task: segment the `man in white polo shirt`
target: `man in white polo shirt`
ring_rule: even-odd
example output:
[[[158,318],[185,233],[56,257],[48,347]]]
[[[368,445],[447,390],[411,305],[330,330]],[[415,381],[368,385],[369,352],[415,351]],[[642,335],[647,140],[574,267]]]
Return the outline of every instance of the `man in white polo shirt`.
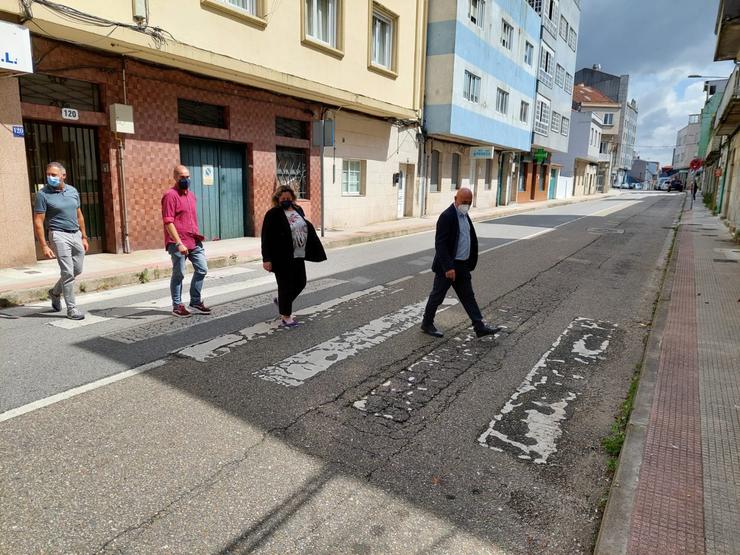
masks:
[[[57,312],[61,311],[61,296],[64,296],[67,312],[67,318],[74,320],[82,320],[86,316],[75,306],[75,278],[82,272],[85,253],[90,249],[86,235],[84,217],[80,208],[80,197],[78,191],[70,185],[65,183],[66,169],[58,162],[50,162],[46,169],[46,186],[37,192],[34,209],[34,227],[37,238],[45,256],[50,259],[56,257],[60,268],[60,278],[49,293],[53,310]],[[45,222],[48,229],[48,244],[45,230]]]

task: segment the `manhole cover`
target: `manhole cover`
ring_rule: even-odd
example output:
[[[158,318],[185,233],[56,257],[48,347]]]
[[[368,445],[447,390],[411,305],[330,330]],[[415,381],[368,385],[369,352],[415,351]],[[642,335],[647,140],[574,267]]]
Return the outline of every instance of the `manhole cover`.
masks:
[[[623,234],[625,230],[616,228],[603,228],[595,227],[593,228],[589,228],[586,230],[590,233],[599,234]]]

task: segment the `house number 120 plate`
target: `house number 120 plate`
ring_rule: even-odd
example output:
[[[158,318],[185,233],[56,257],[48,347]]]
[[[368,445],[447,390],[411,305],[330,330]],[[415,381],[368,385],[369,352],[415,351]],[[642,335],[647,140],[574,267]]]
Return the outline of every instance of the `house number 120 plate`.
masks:
[[[62,118],[68,120],[79,120],[79,115],[78,110],[69,108],[62,108]]]

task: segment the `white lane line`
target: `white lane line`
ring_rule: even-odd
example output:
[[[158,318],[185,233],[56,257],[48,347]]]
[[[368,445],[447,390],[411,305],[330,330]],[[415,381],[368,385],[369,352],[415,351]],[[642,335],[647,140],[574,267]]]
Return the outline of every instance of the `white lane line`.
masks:
[[[169,280],[158,280],[149,283],[123,286],[119,288],[76,295],[76,304],[79,306],[84,306],[108,300],[147,293],[155,291],[166,291],[169,286]],[[205,279],[207,284],[214,280],[218,280],[228,277],[254,272],[254,269],[239,267],[228,267],[228,268],[210,270]],[[49,305],[49,301],[42,301],[25,305],[30,308],[47,308]],[[80,279],[84,280],[84,276]]]
[[[634,205],[642,202],[642,200],[626,200],[624,201],[620,201],[614,205],[590,214],[590,216],[595,217],[604,217],[612,214]]]
[[[307,380],[330,368],[335,364],[356,355],[362,351],[379,345],[392,337],[409,329],[419,323],[426,305],[426,300],[403,308],[397,311],[374,320],[365,325],[345,333],[286,358],[274,365],[266,367],[253,373],[256,377],[288,387],[300,386]],[[456,299],[446,298],[440,310],[444,310],[458,303]]]
[[[268,322],[261,322],[243,329],[237,332],[216,337],[207,341],[189,346],[178,350],[173,353],[183,357],[190,358],[200,362],[205,362],[211,359],[228,354],[235,347],[240,346],[252,340],[265,338],[280,330],[278,320]],[[355,292],[315,305],[296,311],[294,316],[311,318],[322,314],[331,312],[334,308],[344,303],[369,295],[382,292],[386,289],[382,286],[377,286]]]
[[[0,414],[0,422],[3,422],[76,396],[125,379],[148,371],[162,366],[166,363],[166,359],[160,359],[117,374],[98,380],[34,402],[7,411]]]
[[[419,275],[427,274],[432,272],[432,269],[430,268],[427,269],[419,272]]]

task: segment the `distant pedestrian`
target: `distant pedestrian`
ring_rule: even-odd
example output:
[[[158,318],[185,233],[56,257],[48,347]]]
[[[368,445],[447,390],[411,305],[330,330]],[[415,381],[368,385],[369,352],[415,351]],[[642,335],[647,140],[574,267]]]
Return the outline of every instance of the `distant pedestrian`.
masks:
[[[61,311],[61,298],[63,294],[67,310],[67,318],[80,321],[86,317],[75,305],[75,278],[82,273],[85,253],[90,250],[78,191],[72,186],[66,183],[66,170],[60,162],[50,162],[46,168],[46,185],[36,193],[34,212],[34,223],[35,233],[44,254],[49,259],[57,258],[60,269],[60,278],[49,292],[52,308],[56,312]],[[48,244],[44,227],[48,227]]]
[[[313,225],[306,219],[303,209],[295,203],[296,196],[291,186],[279,186],[272,197],[273,207],[265,214],[261,234],[261,245],[264,270],[275,274],[279,294],[276,299],[281,320],[281,327],[290,328],[297,326],[298,322],[292,317],[293,303],[306,285],[305,261],[318,262],[326,260],[326,254]]]
[[[696,198],[696,194],[698,190],[698,179],[694,179],[692,189],[692,200],[695,200]]]
[[[203,314],[211,314],[211,309],[204,304],[202,298],[203,283],[208,270],[206,254],[202,244],[204,237],[199,231],[195,195],[190,189],[190,173],[187,167],[178,164],[173,170],[174,186],[166,191],[161,199],[165,247],[171,258],[173,266],[170,287],[173,308],[172,315],[179,317],[191,317],[191,311],[182,304],[182,285],[186,268],[186,259],[191,261],[194,271],[190,286],[190,295],[189,308]]]
[[[501,328],[486,325],[474,295],[471,273],[476,268],[478,257],[478,242],[473,224],[468,214],[473,198],[472,190],[462,187],[456,193],[453,204],[439,215],[436,227],[435,244],[435,255],[432,266],[435,276],[432,289],[427,302],[421,326],[423,332],[434,337],[442,337],[443,333],[435,327],[434,320],[437,309],[444,299],[450,287],[453,287],[472,322],[477,336],[481,337],[499,332]]]

